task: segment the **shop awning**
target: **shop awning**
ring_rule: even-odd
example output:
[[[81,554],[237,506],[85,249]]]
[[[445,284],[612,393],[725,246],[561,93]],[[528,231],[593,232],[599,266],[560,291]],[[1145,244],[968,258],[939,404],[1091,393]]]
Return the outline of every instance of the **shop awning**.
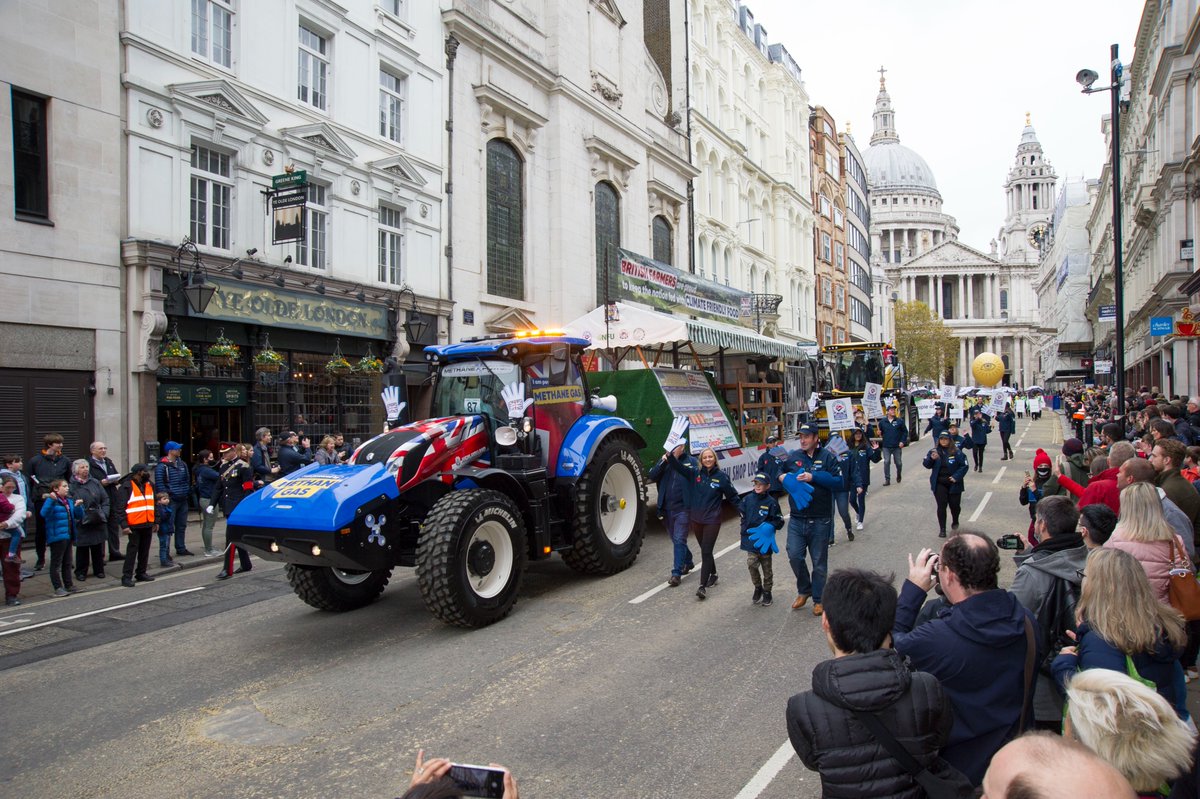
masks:
[[[688,320],[624,302],[617,302],[617,319],[606,322],[605,308],[601,306],[564,326],[564,333],[586,339],[592,343],[589,349],[620,348],[630,347],[657,348],[689,343],[700,355],[711,355],[722,349],[730,352],[772,356],[791,360],[805,357],[804,343],[794,343],[763,336],[752,330],[710,320]]]

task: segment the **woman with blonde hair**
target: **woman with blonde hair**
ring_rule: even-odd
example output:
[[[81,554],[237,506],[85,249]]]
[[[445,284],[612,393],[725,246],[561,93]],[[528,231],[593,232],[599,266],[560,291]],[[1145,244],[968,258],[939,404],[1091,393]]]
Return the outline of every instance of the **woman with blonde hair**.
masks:
[[[1170,791],[1167,782],[1188,771],[1192,767],[1195,733],[1173,711],[1169,703],[1151,688],[1124,674],[1104,669],[1095,669],[1079,673],[1071,679],[1067,689],[1068,705],[1063,734],[1085,745],[1123,774],[1139,796],[1164,796]]]
[[[1168,594],[1171,569],[1177,565],[1192,571],[1184,543],[1166,521],[1157,488],[1150,483],[1138,482],[1125,487],[1120,493],[1120,512],[1117,526],[1105,547],[1123,550],[1134,556],[1143,567],[1158,600],[1164,604],[1169,604]]]
[[[672,452],[668,453],[668,465],[684,478],[684,505],[688,515],[690,532],[698,541],[703,556],[697,597],[701,600],[706,598],[708,588],[716,584],[717,576],[713,551],[721,525],[722,503],[727,501],[736,507],[739,497],[728,475],[719,468],[716,452],[711,448],[706,448],[699,454],[699,469],[693,469],[681,463]]]
[[[338,453],[335,446],[335,440],[333,436],[326,435],[322,438],[318,447],[314,454],[314,461],[319,464],[324,465],[338,464],[340,462]]]
[[[1159,694],[1171,704],[1181,718],[1187,718],[1182,668],[1179,661],[1187,639],[1184,619],[1175,609],[1156,600],[1143,568],[1131,555],[1118,549],[1099,548],[1089,554],[1076,610],[1078,626],[1074,636],[1077,646],[1064,647],[1050,668],[1061,690],[1076,670],[1103,669],[1127,673],[1130,662],[1141,678],[1153,682]]]

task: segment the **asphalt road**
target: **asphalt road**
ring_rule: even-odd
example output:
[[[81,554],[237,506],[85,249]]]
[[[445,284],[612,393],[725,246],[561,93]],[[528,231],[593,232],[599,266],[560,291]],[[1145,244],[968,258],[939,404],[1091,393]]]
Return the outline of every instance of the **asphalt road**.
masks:
[[[175,573],[132,591],[118,587],[7,609],[0,616],[0,674],[5,696],[0,744],[0,794],[17,797],[396,797],[406,789],[417,749],[467,763],[501,762],[514,769],[523,797],[816,797],[820,780],[799,763],[788,743],[783,715],[787,697],[810,687],[810,670],[830,653],[811,609],[790,610],[794,584],[785,555],[775,556],[776,602],[771,608],[755,607],[733,518],[717,541],[719,582],[704,603],[694,598],[695,572],[678,588],[663,588],[671,563],[670,543],[659,525],[650,527],[642,554],[629,571],[604,579],[579,577],[557,559],[531,566],[514,613],[501,623],[473,632],[446,627],[424,611],[412,570],[397,570],[380,601],[357,612],[336,615],[314,611],[294,597],[279,566],[260,562],[252,573],[216,584],[211,568]],[[872,568],[904,579],[907,553],[939,544],[927,476],[919,461],[929,446],[927,438],[909,448],[905,482],[882,488],[882,468],[875,465],[865,530],[850,544],[840,529],[829,565]],[[988,535],[1025,531],[1029,517],[1015,496],[1037,446],[1057,451],[1059,418],[1047,413],[1040,422],[1018,421],[1017,460],[1001,463],[996,435],[983,473],[968,474],[962,526]],[[1002,585],[1012,578],[1006,557]]]

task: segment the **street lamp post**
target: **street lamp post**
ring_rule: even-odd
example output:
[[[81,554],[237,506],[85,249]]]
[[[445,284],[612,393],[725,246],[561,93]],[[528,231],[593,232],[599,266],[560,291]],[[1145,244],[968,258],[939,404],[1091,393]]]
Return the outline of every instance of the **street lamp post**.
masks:
[[[1110,57],[1111,83],[1110,87],[1092,88],[1099,74],[1089,69],[1080,70],[1075,79],[1083,86],[1082,92],[1086,94],[1109,91],[1111,102],[1111,128],[1112,212],[1114,263],[1115,340],[1114,366],[1117,396],[1116,415],[1123,419],[1125,412],[1125,368],[1122,227],[1122,208],[1120,194],[1120,94],[1123,69],[1118,56],[1118,45],[1112,43]]]

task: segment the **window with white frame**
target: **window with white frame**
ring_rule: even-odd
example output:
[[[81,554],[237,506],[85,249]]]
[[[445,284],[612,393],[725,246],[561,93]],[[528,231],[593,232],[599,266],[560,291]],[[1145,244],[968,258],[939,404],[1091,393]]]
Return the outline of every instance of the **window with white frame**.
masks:
[[[845,311],[845,288],[839,284],[836,288],[836,309],[839,311]]]
[[[232,31],[233,11],[230,3],[223,0],[191,0],[191,49],[193,53],[224,67],[230,68],[232,60]]]
[[[835,267],[840,271],[845,271],[845,248],[843,244],[839,242],[834,244],[834,259]]]
[[[821,259],[828,263],[832,261],[832,239],[829,233],[822,232],[820,237],[821,255]]]
[[[822,295],[822,302],[825,306],[832,307],[833,302],[832,293],[832,285],[831,280],[827,277],[821,277]]]
[[[819,197],[819,210],[821,215],[830,218],[832,215],[832,204],[829,198],[821,194]]]
[[[829,345],[833,343],[833,329],[831,325],[824,325],[824,344]]]
[[[406,0],[382,0],[381,5],[387,12],[396,17],[403,20],[406,16],[406,8],[407,4]]]
[[[380,204],[379,212],[378,249],[379,281],[399,286],[403,281],[404,223],[404,212],[400,209]]]
[[[296,263],[321,270],[327,268],[327,261],[329,226],[328,186],[309,182],[307,189],[307,204],[304,212],[307,216],[307,227],[306,240],[297,245]]]
[[[191,155],[190,202],[190,237],[196,244],[209,246],[220,249],[230,249],[232,186],[231,156],[198,144],[193,144]]]
[[[398,143],[402,143],[406,82],[405,78],[381,67],[380,71],[379,112],[379,135]]]
[[[298,100],[321,110],[326,110],[328,102],[327,87],[329,60],[329,40],[302,23],[299,26],[298,66]]]
[[[836,343],[840,344],[845,343],[845,331],[839,327],[836,332]]]
[[[841,209],[835,206],[833,210],[833,216],[835,225],[839,228],[844,227],[844,215]]]

